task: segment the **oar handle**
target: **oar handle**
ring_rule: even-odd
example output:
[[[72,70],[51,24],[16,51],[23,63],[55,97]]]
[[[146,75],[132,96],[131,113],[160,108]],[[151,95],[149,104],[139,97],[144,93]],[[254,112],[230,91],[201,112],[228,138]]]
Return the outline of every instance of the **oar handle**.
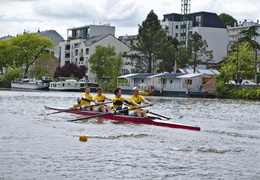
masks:
[[[150,106],[151,105],[143,105],[145,106],[137,107],[136,107],[128,109],[117,110],[116,113],[120,113],[126,111],[137,109],[139,109]]]

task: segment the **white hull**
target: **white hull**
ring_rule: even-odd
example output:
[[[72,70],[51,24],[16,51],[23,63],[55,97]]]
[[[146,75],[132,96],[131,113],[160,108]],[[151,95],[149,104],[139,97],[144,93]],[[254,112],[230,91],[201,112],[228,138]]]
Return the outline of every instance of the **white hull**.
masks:
[[[47,87],[50,85],[46,84],[37,84],[34,82],[35,83],[25,82],[12,82],[11,84],[11,88],[26,89],[30,89],[37,90],[49,88]]]
[[[62,91],[79,91],[81,90],[80,85],[80,83],[75,80],[65,80],[67,81],[51,82],[50,83],[49,89],[51,90]]]

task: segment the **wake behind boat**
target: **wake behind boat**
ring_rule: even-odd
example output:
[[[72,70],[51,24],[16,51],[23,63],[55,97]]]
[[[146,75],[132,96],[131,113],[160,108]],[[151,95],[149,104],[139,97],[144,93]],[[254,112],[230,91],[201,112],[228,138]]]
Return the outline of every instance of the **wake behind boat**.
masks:
[[[184,129],[191,130],[200,131],[200,127],[193,126],[182,124],[169,122],[169,121],[158,120],[156,119],[154,120],[150,118],[141,117],[125,115],[122,115],[110,113],[103,113],[99,112],[89,111],[78,109],[71,109],[73,110],[57,108],[45,106],[44,105],[45,109],[52,110],[60,111],[77,114],[87,116],[99,116],[103,118],[113,120],[126,122],[130,122],[140,124],[146,124],[151,125],[162,126],[166,127]]]

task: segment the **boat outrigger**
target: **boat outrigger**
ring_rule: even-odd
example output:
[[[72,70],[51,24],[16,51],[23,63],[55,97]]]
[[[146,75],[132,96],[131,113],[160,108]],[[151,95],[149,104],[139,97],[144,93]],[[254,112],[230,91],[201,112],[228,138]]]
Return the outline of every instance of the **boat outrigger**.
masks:
[[[152,119],[148,117],[141,117],[125,115],[110,113],[104,113],[91,111],[87,111],[82,109],[73,108],[75,109],[66,109],[56,108],[45,106],[43,107],[48,110],[54,110],[62,112],[66,112],[76,114],[87,116],[86,118],[95,117],[101,117],[107,119],[118,121],[126,122],[130,122],[140,124],[146,124],[151,125],[162,126],[166,127],[184,129],[191,130],[200,131],[200,127],[187,125],[183,124],[175,123],[167,121],[165,121],[157,119]],[[80,120],[85,118],[80,118],[82,119],[77,119]]]

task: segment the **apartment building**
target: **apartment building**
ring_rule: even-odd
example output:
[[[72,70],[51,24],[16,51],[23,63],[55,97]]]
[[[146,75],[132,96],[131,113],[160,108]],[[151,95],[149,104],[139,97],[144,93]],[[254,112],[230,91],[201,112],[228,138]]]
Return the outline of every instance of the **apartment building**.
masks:
[[[241,32],[241,31],[246,30],[247,30],[252,26],[257,26],[259,27],[257,33],[260,34],[260,27],[259,20],[255,21],[257,22],[251,22],[253,21],[247,22],[249,21],[245,20],[242,23],[241,21],[237,24],[239,25],[234,24],[234,27],[229,27],[228,25],[227,29],[229,36],[229,44],[228,53],[232,53],[230,48],[232,45],[234,43],[238,41],[238,39],[242,37]],[[260,70],[260,52],[258,49],[257,54],[257,60],[256,65],[257,71],[259,74]],[[260,45],[260,36],[256,37],[255,41],[259,43]],[[255,51],[253,54],[253,55],[255,59]]]
[[[189,14],[190,20],[188,23],[189,28],[188,26],[187,36],[190,37],[192,33],[196,32],[200,34],[202,37],[202,39],[206,40],[206,41],[208,45],[208,50],[213,50],[213,60],[209,63],[216,64],[217,64],[223,60],[227,56],[228,34],[226,26],[223,24],[219,18],[216,13],[206,12],[201,11],[203,12],[198,12]],[[163,19],[160,24],[164,27],[168,27],[169,31],[169,35],[176,37],[180,42],[181,24],[180,20],[181,18],[181,14],[173,13],[169,14],[165,14]]]
[[[120,53],[127,52],[130,50],[126,44],[115,38],[115,27],[108,25],[90,25],[88,26],[84,26],[76,28],[76,27],[68,29],[68,40],[59,43],[60,51],[60,66],[62,66],[66,63],[74,63],[79,66],[84,66],[88,69],[86,73],[86,79],[92,82],[96,80],[95,75],[91,71],[91,67],[88,61],[91,55],[95,53],[96,46],[99,45],[106,46],[110,45],[115,47],[116,53]],[[128,70],[132,68],[128,65],[124,65],[121,71],[121,75],[126,74],[131,72]],[[125,62],[130,61],[124,57],[123,61]]]
[[[241,21],[237,24],[239,25],[234,24],[234,27],[232,27],[228,26],[227,29],[229,36],[229,44],[231,44],[238,41],[239,38],[241,38],[241,31],[246,30],[252,26],[259,26],[258,32],[260,35],[260,27],[259,20],[256,21],[258,22],[249,22],[246,20],[245,19],[242,23]],[[258,37],[257,36],[256,40],[259,44],[260,42],[260,37]]]

